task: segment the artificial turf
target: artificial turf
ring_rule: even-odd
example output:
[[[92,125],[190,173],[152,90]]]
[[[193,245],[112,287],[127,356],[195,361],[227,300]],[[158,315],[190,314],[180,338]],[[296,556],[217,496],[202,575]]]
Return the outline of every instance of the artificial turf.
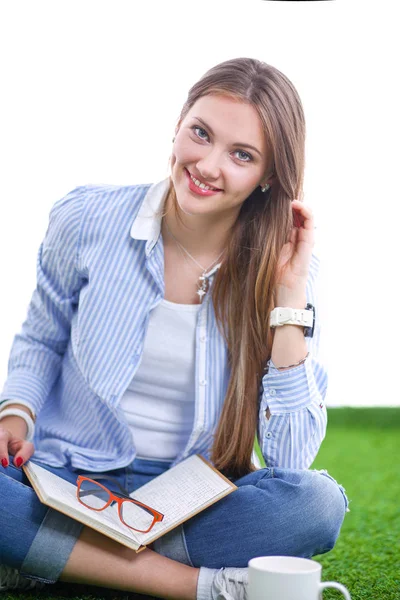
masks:
[[[312,468],[325,469],[345,488],[350,501],[350,511],[346,516],[339,538],[334,549],[327,554],[314,557],[323,565],[323,580],[339,581],[349,589],[353,600],[400,600],[400,503],[399,499],[400,483],[399,471],[400,449],[400,408],[332,408],[328,410],[329,420],[327,435]],[[2,597],[11,600],[29,600],[39,597],[48,600],[56,599],[83,600],[123,600],[147,597],[86,586],[56,584],[43,591],[33,593],[5,593]],[[342,597],[338,591],[325,590],[323,600],[331,600]]]

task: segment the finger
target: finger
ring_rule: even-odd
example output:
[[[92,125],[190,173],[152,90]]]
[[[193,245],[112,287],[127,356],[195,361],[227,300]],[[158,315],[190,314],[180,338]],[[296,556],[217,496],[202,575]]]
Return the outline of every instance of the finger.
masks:
[[[26,440],[19,438],[14,437],[10,440],[9,445],[9,449],[10,453],[14,455],[13,463],[16,467],[20,467],[27,462],[34,452],[34,445],[30,442]]]
[[[300,214],[305,218],[312,219],[313,217],[313,213],[311,207],[310,207],[302,202],[297,200],[293,200],[291,204],[291,205],[293,212]]]
[[[293,223],[295,228],[299,228],[303,226],[303,220],[301,219],[299,214],[294,210],[293,213]]]
[[[315,237],[314,228],[310,229],[307,229],[303,227],[297,228],[293,228],[297,233],[296,244],[294,249],[294,253],[303,252],[306,250],[304,244],[312,250],[315,243]]]
[[[290,242],[294,248],[296,247],[298,236],[298,228],[294,227],[293,226],[290,237]]]
[[[10,434],[8,431],[0,426],[0,462],[3,467],[7,467],[9,464],[9,459],[8,446]]]
[[[295,243],[296,241],[298,230],[296,227],[292,227],[290,231],[288,233],[288,237],[286,242],[284,246],[289,245],[289,246]]]
[[[306,229],[314,229],[314,219],[313,214],[311,208],[306,205],[302,202],[298,200],[293,200],[292,203],[293,220],[296,227],[302,227]],[[302,223],[299,225],[298,223]]]

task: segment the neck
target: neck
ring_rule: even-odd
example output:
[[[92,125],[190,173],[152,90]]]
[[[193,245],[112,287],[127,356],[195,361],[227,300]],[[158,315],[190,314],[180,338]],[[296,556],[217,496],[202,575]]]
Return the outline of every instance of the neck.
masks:
[[[172,203],[168,198],[166,205],[168,211],[167,215],[163,218],[162,229],[164,244],[171,245],[176,244],[176,240],[182,246],[196,259],[202,264],[206,263],[210,263],[219,256],[227,246],[231,230],[234,220],[230,220],[225,216],[219,219],[209,215],[188,215],[179,210],[179,218]],[[169,234],[168,230],[172,233],[173,237]]]

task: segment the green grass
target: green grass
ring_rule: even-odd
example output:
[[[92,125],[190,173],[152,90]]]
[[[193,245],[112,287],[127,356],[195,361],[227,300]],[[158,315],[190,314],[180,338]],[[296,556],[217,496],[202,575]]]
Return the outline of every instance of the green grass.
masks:
[[[324,468],[343,485],[350,500],[350,512],[346,514],[340,536],[334,549],[329,553],[315,558],[323,565],[323,579],[339,581],[348,587],[354,600],[395,600],[400,598],[400,513],[399,490],[400,430],[400,409],[376,408],[372,409],[330,409],[327,435],[312,468]],[[324,593],[324,600],[341,596],[330,590]]]
[[[400,409],[383,408],[363,409],[341,408],[329,410],[329,421],[328,432],[312,468],[325,469],[345,488],[350,501],[350,511],[346,515],[339,539],[334,549],[327,554],[315,557],[323,566],[323,579],[338,581],[347,586],[354,600],[400,600],[400,480],[399,476],[400,446]],[[140,597],[112,591],[83,586],[58,584],[41,593],[29,594],[6,594],[2,597],[14,600],[30,600],[38,597],[49,600],[57,599],[84,600],[125,600]],[[324,594],[324,600],[343,598],[339,593],[328,589]]]

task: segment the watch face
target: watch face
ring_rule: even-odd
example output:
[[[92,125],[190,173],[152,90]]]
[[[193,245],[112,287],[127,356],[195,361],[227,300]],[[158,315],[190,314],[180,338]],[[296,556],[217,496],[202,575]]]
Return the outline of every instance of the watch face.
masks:
[[[308,310],[312,310],[313,312],[313,322],[312,327],[304,327],[304,336],[307,337],[313,337],[315,324],[315,308],[311,303],[307,303],[306,308]]]

